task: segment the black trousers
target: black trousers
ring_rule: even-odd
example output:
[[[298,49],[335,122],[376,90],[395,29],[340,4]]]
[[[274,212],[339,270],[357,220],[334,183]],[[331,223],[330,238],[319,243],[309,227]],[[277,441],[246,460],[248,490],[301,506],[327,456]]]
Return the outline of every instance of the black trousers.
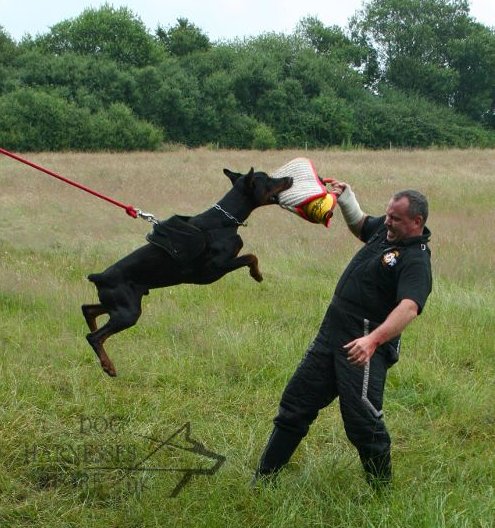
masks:
[[[274,420],[275,427],[262,456],[258,470],[259,475],[276,473],[289,459],[320,411],[338,397],[343,421],[347,437],[356,448],[368,477],[389,480],[391,476],[390,449],[391,441],[383,420],[382,403],[387,370],[397,359],[398,341],[380,346],[365,367],[355,366],[348,361],[343,345],[371,331],[377,325],[338,307],[334,301],[328,309],[319,331],[283,392],[278,413]]]

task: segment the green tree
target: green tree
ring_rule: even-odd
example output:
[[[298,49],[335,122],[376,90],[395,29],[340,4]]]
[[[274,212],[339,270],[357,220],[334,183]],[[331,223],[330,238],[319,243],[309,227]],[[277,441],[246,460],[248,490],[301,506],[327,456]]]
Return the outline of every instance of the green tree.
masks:
[[[184,56],[194,52],[200,52],[207,51],[211,46],[209,39],[202,31],[193,24],[189,22],[187,18],[179,18],[176,25],[168,29],[159,26],[156,32],[157,39],[171,55],[180,56]]]
[[[44,53],[37,49],[23,53],[16,63],[18,67],[17,73],[19,82],[25,86],[45,86],[57,91],[68,100],[85,106],[89,105],[94,110],[103,107],[108,107],[111,103],[120,102],[126,103],[132,98],[135,88],[135,81],[129,70],[122,70],[116,62],[104,57],[82,56],[75,53],[66,53],[62,55],[55,55]]]
[[[444,106],[433,103],[416,95],[409,95],[393,88],[384,88],[383,93],[379,98],[370,94],[358,101],[354,102],[354,111],[356,118],[356,124],[352,136],[352,143],[373,148],[405,147],[426,148],[431,146],[454,147],[464,148],[473,146],[486,147],[493,147],[495,143],[495,134],[481,127],[467,117],[456,113]]]
[[[161,127],[167,134],[169,141],[191,144],[191,137],[194,136],[195,120],[197,114],[200,110],[199,103],[199,89],[197,79],[187,71],[182,68],[176,59],[171,58],[163,61],[159,66],[143,68],[135,71],[134,77],[136,83],[135,98],[132,106],[138,115],[148,121]]]
[[[298,24],[296,28],[296,34],[317,54],[324,54],[331,55],[340,62],[359,67],[368,56],[370,50],[366,47],[361,46],[358,42],[354,41],[346,35],[344,30],[338,26],[326,26],[316,17],[310,16],[302,19]]]
[[[318,18],[310,16],[302,19],[299,23],[296,29],[296,33],[309,47],[317,55],[325,54],[331,58],[335,64],[345,65],[349,68],[360,71],[363,75],[366,84],[372,84],[376,79],[378,72],[378,68],[376,52],[373,47],[367,44],[365,39],[350,38],[344,30],[337,26],[325,26]]]
[[[19,52],[16,44],[0,25],[0,94],[7,92],[9,89],[9,83],[15,82],[12,65],[15,63],[15,59]]]
[[[89,125],[89,132],[86,137],[90,142],[88,146],[92,150],[100,150],[102,149],[120,151],[137,150],[154,150],[158,148],[164,139],[163,132],[147,122],[138,119],[127,106],[121,103],[116,103],[110,106],[108,110],[102,111],[92,116]]]
[[[264,123],[272,129],[276,133],[278,147],[282,148],[304,146],[307,140],[304,115],[307,109],[307,99],[303,91],[303,87],[298,80],[291,78],[287,78],[279,83],[276,87],[268,91],[259,99],[255,115],[259,121]]]
[[[23,88],[7,94],[0,98],[0,143],[3,147],[24,151],[37,151],[66,150],[71,147],[76,135],[81,132],[85,124],[85,114],[74,105],[69,104],[62,98],[39,89]]]
[[[301,83],[306,96],[310,98],[318,96],[328,90],[332,90],[339,96],[350,100],[362,93],[363,89],[368,82],[366,77],[355,68],[344,62],[342,62],[330,55],[322,54],[316,54],[309,50],[301,50],[293,60],[291,68],[290,77],[297,80]]]
[[[0,144],[9,149],[25,151],[92,150],[106,149],[111,150],[153,150],[159,147],[163,139],[163,132],[152,125],[136,118],[124,104],[117,103],[95,113],[69,102],[55,93],[48,93],[42,89],[22,88],[0,97]]]
[[[477,119],[488,119],[493,113],[493,87],[495,83],[494,53],[495,45],[495,32],[473,21],[469,15],[469,4],[467,0],[371,0],[351,22],[351,30],[355,38],[367,42],[377,50],[383,81],[408,93],[417,93],[429,99],[452,107]]]
[[[277,145],[276,137],[274,131],[270,127],[262,123],[257,125],[254,131],[254,135],[252,143],[252,148],[258,150],[267,150],[274,149]]]
[[[457,110],[466,114],[474,119],[482,121],[495,129],[495,32],[484,26],[475,24],[471,26],[472,30],[466,38],[453,41],[451,49],[451,59],[453,67],[458,73],[458,86],[453,98],[453,105]]]
[[[99,9],[86,9],[77,18],[63,21],[53,26],[49,33],[35,39],[31,45],[40,47],[50,53],[58,55],[72,52],[83,55],[102,56],[112,59],[121,65],[132,66],[143,66],[155,63],[160,59],[159,48],[154,39],[148,32],[142,21],[128,9],[124,7],[116,9],[107,4]]]
[[[239,54],[238,59],[231,72],[233,80],[233,90],[236,98],[240,103],[244,111],[250,114],[255,114],[258,101],[263,95],[277,87],[282,78],[283,63],[276,60],[273,54],[260,51],[257,47],[255,42],[247,47]]]
[[[469,18],[466,3],[460,0],[371,0],[356,17],[350,31],[325,26],[316,18],[304,18],[293,35],[269,33],[250,39],[211,44],[201,30],[183,18],[176,27],[149,35],[140,20],[126,9],[115,10],[107,5],[98,10],[88,9],[75,19],[58,23],[46,36],[27,37],[17,46],[0,28],[0,142],[13,149],[40,150],[156,149],[164,139],[192,146],[215,144],[228,148],[312,148],[357,144],[370,147],[493,146],[495,132],[474,124],[473,118],[489,126],[495,126],[494,33]]]
[[[14,61],[19,52],[16,44],[10,36],[4,29],[1,25],[0,28],[0,65],[11,65]]]
[[[351,106],[344,100],[335,96],[335,94],[328,93],[313,99],[310,103],[310,115],[314,116],[309,124],[307,132],[308,138],[312,138],[313,145],[318,146],[325,146],[345,144],[350,144],[354,127],[354,115]]]
[[[352,18],[350,25],[351,31],[354,36],[360,35],[376,49],[381,66],[385,71],[391,62],[400,57],[406,56],[418,58],[424,63],[439,63],[448,60],[448,54],[449,42],[453,39],[465,36],[470,23],[469,14],[469,5],[467,0],[370,0],[359,13]]]

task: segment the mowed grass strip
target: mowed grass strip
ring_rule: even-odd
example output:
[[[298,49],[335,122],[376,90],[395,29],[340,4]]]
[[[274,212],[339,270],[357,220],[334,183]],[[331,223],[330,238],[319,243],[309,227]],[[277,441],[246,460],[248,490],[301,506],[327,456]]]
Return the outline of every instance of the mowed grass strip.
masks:
[[[149,225],[108,204],[9,159],[0,158],[0,402],[0,526],[19,527],[287,527],[492,527],[494,510],[495,372],[494,292],[495,151],[484,150],[353,152],[326,151],[234,152],[202,149],[159,153],[112,154],[30,153],[30,159],[106,194],[164,218],[174,213],[195,214],[213,205],[231,186],[221,169],[247,171],[251,166],[269,173],[296,156],[310,156],[322,176],[338,178],[351,183],[365,212],[380,215],[393,191],[416,187],[429,197],[435,284],[424,314],[405,331],[401,359],[388,375],[385,403],[386,420],[393,439],[395,485],[385,496],[375,495],[364,483],[357,455],[345,437],[336,402],[322,412],[275,487],[252,491],[249,482],[269,432],[280,394],[317,329],[341,272],[360,244],[348,232],[337,209],[331,228],[309,224],[276,206],[258,209],[241,230],[245,252],[257,253],[265,280],[258,285],[243,268],[208,287],[183,285],[149,293],[139,325],[108,340],[107,348],[118,369],[116,380],[105,376],[84,337],[87,331],[79,305],[97,300],[94,287],[85,279],[145,242]],[[169,497],[187,470],[209,470],[215,461],[204,456],[205,451],[226,457],[216,474],[193,474],[175,499]],[[174,444],[158,449],[159,443],[182,429]],[[189,424],[194,445],[185,438],[184,425]],[[135,472],[129,469],[149,457]]]

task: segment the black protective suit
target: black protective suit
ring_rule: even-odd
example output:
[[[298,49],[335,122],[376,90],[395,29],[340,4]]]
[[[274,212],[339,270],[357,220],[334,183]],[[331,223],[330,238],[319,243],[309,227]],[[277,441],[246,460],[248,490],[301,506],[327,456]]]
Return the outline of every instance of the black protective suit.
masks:
[[[426,246],[431,232],[425,227],[422,235],[393,244],[387,241],[383,217],[368,217],[362,227],[361,238],[366,244],[352,259],[338,283],[332,300],[316,337],[284,390],[277,415],[274,420],[275,426],[260,461],[258,475],[273,475],[287,462],[317,416],[319,411],[338,397],[346,434],[358,452],[368,479],[372,482],[391,480],[390,441],[383,419],[382,404],[387,369],[399,359],[400,336],[378,347],[365,368],[349,363],[344,345],[374,330],[403,299],[412,299],[418,306],[418,314],[422,311],[431,289],[430,249]]]

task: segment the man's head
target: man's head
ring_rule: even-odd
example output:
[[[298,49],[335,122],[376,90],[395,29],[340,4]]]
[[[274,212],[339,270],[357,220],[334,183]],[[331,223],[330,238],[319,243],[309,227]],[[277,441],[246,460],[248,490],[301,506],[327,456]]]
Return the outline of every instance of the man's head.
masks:
[[[409,238],[421,235],[428,216],[428,203],[426,197],[417,191],[411,190],[406,190],[394,194],[389,203],[386,210],[386,217],[384,222],[387,227],[387,240],[390,242],[397,242]]]

